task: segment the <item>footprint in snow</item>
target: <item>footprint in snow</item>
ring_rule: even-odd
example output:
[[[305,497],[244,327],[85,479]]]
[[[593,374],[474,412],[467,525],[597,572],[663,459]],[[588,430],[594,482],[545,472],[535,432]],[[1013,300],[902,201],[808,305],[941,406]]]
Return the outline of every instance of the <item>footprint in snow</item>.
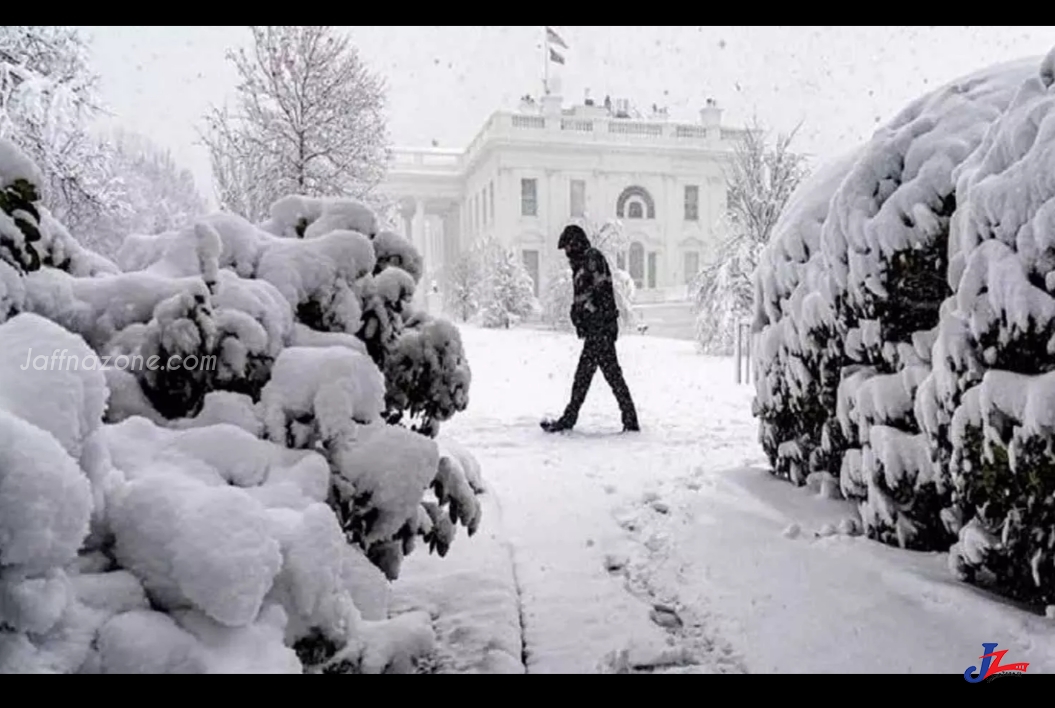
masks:
[[[612,573],[617,573],[626,569],[629,562],[629,560],[626,556],[618,554],[607,554],[604,560],[604,566],[607,572]]]
[[[683,622],[675,609],[667,605],[656,603],[650,612],[650,619],[656,624],[670,630],[678,629],[683,626]]]

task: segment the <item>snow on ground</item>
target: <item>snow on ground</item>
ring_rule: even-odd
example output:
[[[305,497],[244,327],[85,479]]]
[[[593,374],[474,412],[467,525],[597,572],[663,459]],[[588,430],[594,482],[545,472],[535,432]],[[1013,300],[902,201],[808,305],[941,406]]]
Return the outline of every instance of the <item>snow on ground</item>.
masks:
[[[422,550],[408,557],[396,586],[396,611],[425,609],[432,614],[441,645],[436,671],[495,673],[522,670],[521,657],[529,673],[658,672],[717,673],[821,672],[828,673],[960,673],[976,663],[983,642],[997,642],[1009,661],[1030,662],[1029,673],[1055,672],[1055,622],[1021,611],[949,578],[943,554],[914,554],[834,531],[844,519],[856,516],[852,507],[769,477],[750,413],[751,386],[735,386],[732,360],[697,356],[692,343],[627,335],[618,345],[626,377],[639,409],[643,433],[623,436],[615,400],[598,372],[575,433],[549,437],[537,427],[540,417],[559,414],[568,396],[580,345],[572,336],[529,330],[491,331],[465,327],[462,335],[473,373],[470,407],[444,427],[477,455],[489,486],[480,533],[456,540],[447,558],[427,557]]]

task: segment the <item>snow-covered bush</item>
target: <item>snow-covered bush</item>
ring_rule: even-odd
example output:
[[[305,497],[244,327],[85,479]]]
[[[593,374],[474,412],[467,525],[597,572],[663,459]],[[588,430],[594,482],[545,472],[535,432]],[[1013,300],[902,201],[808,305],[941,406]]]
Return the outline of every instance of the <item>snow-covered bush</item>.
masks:
[[[115,264],[80,247],[39,202],[41,172],[7,140],[0,145],[0,672],[406,672],[434,639],[427,615],[388,616],[388,584],[419,536],[433,550],[445,554],[460,524],[472,535],[480,525],[479,468],[464,447],[436,438],[439,423],[466,407],[470,376],[456,328],[409,310],[419,258],[410,245],[379,236],[373,214],[356,202],[290,197],[275,204],[270,222],[258,227],[230,214],[215,214],[177,232],[127,238]]]
[[[467,322],[476,315],[479,310],[479,302],[478,293],[482,269],[477,253],[472,250],[464,253],[443,272],[445,306],[448,312],[455,316],[463,322]]]
[[[847,362],[864,367],[840,383],[838,406],[849,413],[839,424],[848,447],[862,449],[860,477],[845,480],[843,490],[860,501],[863,520],[871,535],[916,548],[947,548],[952,539],[940,512],[949,504],[951,491],[944,473],[933,475],[926,456],[904,454],[903,447],[929,444],[913,412],[916,392],[930,372],[931,348],[942,302],[952,293],[946,275],[950,223],[957,206],[954,171],[982,141],[989,126],[1010,103],[1022,81],[1037,70],[1035,62],[1017,63],[988,69],[955,82],[911,104],[873,137],[832,199],[830,215],[823,228],[822,245],[831,282],[830,298]],[[890,426],[904,434],[871,436],[871,426]],[[872,448],[879,442],[901,448],[900,453]],[[894,468],[880,463],[897,455],[904,465]],[[863,483],[868,494],[857,491]]]
[[[849,154],[811,174],[793,194],[774,228],[772,240],[760,256],[754,278],[756,350],[754,361],[756,389],[753,412],[760,422],[760,441],[775,474],[802,485],[813,470],[839,474],[840,459],[824,460],[820,441],[838,427],[832,425],[842,353],[835,331],[834,313],[822,294],[826,276],[820,247],[821,229],[828,214],[830,199],[856,160],[857,154]]]
[[[1046,384],[1055,352],[1054,248],[1044,239],[1052,232],[1055,195],[1049,177],[1055,167],[1055,122],[1049,119],[1055,73],[1055,50],[1048,57],[995,66],[954,82],[912,103],[866,145],[803,184],[783,214],[755,276],[757,348],[755,413],[761,421],[760,437],[776,472],[800,483],[812,472],[839,473],[842,494],[859,502],[863,522],[871,537],[906,547],[945,550],[959,536],[950,560],[963,577],[989,580],[1018,598],[1052,602],[1055,485],[1049,472],[1055,423],[1051,424]]]
[[[573,300],[573,284],[571,268],[564,257],[551,259],[547,272],[546,287],[542,290],[540,298],[540,312],[542,322],[551,328],[561,331],[570,332],[574,330],[570,315],[570,311]]]
[[[951,429],[947,435],[948,469],[958,504],[952,527],[959,537],[950,561],[962,576],[993,584],[1016,599],[1055,605],[1055,181],[1055,50],[1019,85],[1012,102],[957,174],[957,210],[950,239],[948,280],[956,295],[949,302],[940,327],[931,395],[918,403],[928,417]]]
[[[534,294],[534,284],[530,275],[514,251],[495,243],[481,249],[483,257],[483,270],[479,295],[481,322],[487,328],[509,328],[538,313],[540,306]]]

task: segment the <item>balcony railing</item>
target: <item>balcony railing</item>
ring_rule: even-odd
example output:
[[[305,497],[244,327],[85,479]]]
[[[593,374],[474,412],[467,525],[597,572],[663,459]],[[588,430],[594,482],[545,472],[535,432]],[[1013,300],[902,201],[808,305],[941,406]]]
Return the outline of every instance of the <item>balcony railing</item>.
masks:
[[[743,134],[743,130],[664,121],[657,122],[622,119],[532,115],[498,112],[492,115],[464,152],[434,148],[422,149],[397,149],[393,151],[393,170],[438,174],[454,174],[473,161],[487,142],[493,139],[517,140],[522,139],[571,144],[593,143],[626,146],[634,145],[677,148],[694,147],[724,151]]]

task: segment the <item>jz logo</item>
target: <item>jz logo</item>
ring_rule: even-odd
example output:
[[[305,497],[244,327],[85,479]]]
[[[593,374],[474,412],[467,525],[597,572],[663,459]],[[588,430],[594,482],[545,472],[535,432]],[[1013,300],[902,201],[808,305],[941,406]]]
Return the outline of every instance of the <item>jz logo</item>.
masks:
[[[1007,650],[996,651],[997,643],[982,643],[984,653],[980,658],[982,662],[980,667],[971,666],[964,673],[965,681],[972,683],[979,683],[997,674],[1012,673],[1025,674],[1029,662],[1021,662],[1003,665],[1000,662],[1006,654]]]

